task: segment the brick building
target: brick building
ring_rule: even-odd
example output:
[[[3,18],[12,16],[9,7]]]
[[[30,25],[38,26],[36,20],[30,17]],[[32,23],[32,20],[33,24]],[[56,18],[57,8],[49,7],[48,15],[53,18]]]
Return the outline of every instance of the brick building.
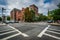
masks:
[[[34,5],[31,5],[29,6],[30,10],[34,10],[36,15],[37,13],[38,15],[38,7],[37,6],[33,4]]]
[[[11,11],[10,16],[11,14],[11,20],[18,21],[24,21],[24,16],[23,12],[24,14],[24,10],[25,9],[21,10],[15,8]]]
[[[10,12],[11,18],[11,20],[18,21],[25,21],[25,19],[24,12],[26,8],[22,8],[22,10],[20,10],[15,8]],[[33,4],[34,5],[30,5],[29,8],[29,10],[34,10],[36,15],[38,14],[38,7]]]

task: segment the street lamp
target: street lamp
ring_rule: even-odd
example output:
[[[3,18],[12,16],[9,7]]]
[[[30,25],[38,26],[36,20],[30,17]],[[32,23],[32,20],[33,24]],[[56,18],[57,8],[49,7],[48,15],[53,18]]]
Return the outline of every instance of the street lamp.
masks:
[[[2,7],[2,25],[4,21],[3,17],[5,16],[3,14],[4,10],[7,10]]]

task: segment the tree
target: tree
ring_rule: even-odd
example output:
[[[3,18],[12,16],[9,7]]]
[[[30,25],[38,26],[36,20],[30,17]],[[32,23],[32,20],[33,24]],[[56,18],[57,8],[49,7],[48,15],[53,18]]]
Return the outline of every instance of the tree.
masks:
[[[50,19],[55,20],[60,20],[60,3],[58,6],[59,8],[51,11],[50,10],[48,14],[50,15],[48,15]]]
[[[48,20],[48,17],[42,14],[39,14],[39,21],[44,21]]]
[[[0,21],[2,21],[2,18],[0,16]]]
[[[60,2],[57,6],[60,8]]]
[[[30,22],[32,17],[31,18],[31,14],[28,7],[25,9],[24,16],[25,14],[25,20],[26,22]]]
[[[35,14],[34,10],[30,10],[31,17],[31,21],[35,21]]]
[[[25,9],[24,15],[25,13],[25,21],[28,22],[34,22],[37,18],[35,14],[35,11],[31,9],[30,11],[28,7]]]
[[[60,9],[55,9],[53,16],[53,19],[56,20],[60,20]]]
[[[54,10],[50,11],[48,13],[48,18],[49,20],[53,20]]]
[[[39,14],[39,19],[37,20],[41,21],[42,19],[43,14]]]
[[[7,20],[10,20],[10,16],[7,16]]]

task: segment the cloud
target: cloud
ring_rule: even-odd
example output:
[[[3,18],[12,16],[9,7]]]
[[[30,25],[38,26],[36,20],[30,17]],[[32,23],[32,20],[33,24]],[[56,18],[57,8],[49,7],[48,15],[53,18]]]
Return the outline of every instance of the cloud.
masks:
[[[47,1],[46,0],[6,0],[7,5],[4,5],[6,7],[7,10],[6,11],[7,11],[7,14],[10,14],[10,12],[13,8],[22,9],[23,7],[25,8],[25,7],[28,7],[29,5],[35,4],[38,8],[39,11],[38,11],[39,13],[43,13],[44,15],[47,15],[48,9],[49,8],[49,10],[53,10],[55,9],[58,8],[56,5],[59,3],[60,3],[60,0],[51,0],[49,1],[47,0]],[[45,1],[46,1],[46,2]]]
[[[44,0],[18,0],[14,1],[16,0],[11,0],[9,1],[7,0],[8,6],[7,4],[8,9],[11,9],[16,8],[21,9],[23,7],[28,7],[29,5],[36,4],[34,5],[38,6],[40,10],[38,11],[43,10],[41,9],[40,8],[41,7],[44,5]]]
[[[60,2],[59,0],[58,1],[57,0],[52,0],[49,2],[44,3],[45,0],[40,1],[40,6],[39,6],[39,13],[43,13],[44,15],[47,15],[47,12],[48,12],[48,8],[49,10],[54,10],[54,9],[57,9],[58,8],[57,6]],[[59,1],[59,2],[58,2]]]

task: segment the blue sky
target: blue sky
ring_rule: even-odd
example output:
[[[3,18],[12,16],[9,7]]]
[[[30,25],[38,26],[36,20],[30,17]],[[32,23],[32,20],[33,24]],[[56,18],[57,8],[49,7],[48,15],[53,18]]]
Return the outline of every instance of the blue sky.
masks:
[[[60,0],[0,0],[0,15],[1,13],[1,7],[7,8],[6,9],[6,10],[5,14],[8,15],[10,14],[10,12],[13,8],[17,8],[21,10],[23,8],[24,6],[24,8],[29,6],[30,5],[35,4],[39,9],[38,8],[39,11],[37,12],[42,13],[45,15],[47,15],[48,8],[50,9],[48,10],[53,10],[59,8],[56,6],[59,2],[60,4]]]

